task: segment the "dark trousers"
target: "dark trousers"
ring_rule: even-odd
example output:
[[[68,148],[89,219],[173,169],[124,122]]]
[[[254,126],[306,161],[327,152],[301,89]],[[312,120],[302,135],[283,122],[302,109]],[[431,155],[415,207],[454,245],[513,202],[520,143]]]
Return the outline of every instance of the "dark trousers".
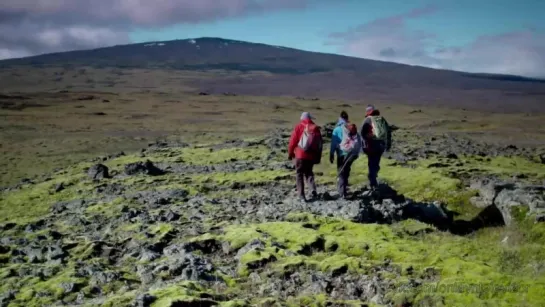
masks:
[[[307,182],[310,188],[311,192],[316,192],[316,187],[313,170],[314,163],[312,160],[308,160],[297,159],[295,160],[296,176],[296,180],[298,195],[301,199],[305,197],[304,187],[305,185],[305,181]]]
[[[355,160],[353,156],[337,156],[337,189],[340,197],[346,197],[348,182],[352,165]]]
[[[382,151],[378,151],[380,152],[375,152],[367,154],[368,160],[368,177],[370,184],[371,187],[378,187],[377,177],[380,170],[380,163],[381,157],[383,153]]]

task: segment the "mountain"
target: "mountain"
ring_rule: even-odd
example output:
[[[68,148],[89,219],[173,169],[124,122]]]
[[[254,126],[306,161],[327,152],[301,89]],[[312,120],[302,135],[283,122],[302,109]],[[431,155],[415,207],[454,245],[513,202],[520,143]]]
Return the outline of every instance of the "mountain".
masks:
[[[132,44],[95,49],[57,53],[0,61],[0,68],[19,66],[45,67],[54,66],[69,67],[86,66],[103,67],[193,70],[203,71],[220,70],[244,72],[255,71],[267,72],[261,76],[243,79],[239,76],[218,76],[212,79],[199,80],[195,85],[201,89],[212,92],[233,92],[242,94],[316,96],[322,97],[425,104],[431,103],[464,106],[500,107],[504,110],[524,109],[545,110],[545,80],[533,79],[516,76],[468,73],[436,69],[322,53],[312,52],[278,46],[215,38],[192,39]]]

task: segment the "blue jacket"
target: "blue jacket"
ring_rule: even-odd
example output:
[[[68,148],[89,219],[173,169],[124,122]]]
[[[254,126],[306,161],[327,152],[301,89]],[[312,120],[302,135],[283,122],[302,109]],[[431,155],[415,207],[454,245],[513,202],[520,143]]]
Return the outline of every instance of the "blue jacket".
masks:
[[[347,123],[344,119],[340,118],[339,119],[332,133],[332,137],[330,151],[330,156],[334,156],[335,153],[337,153],[337,156],[344,156],[348,153],[343,152],[340,148],[340,145],[342,141],[343,135],[343,128]]]

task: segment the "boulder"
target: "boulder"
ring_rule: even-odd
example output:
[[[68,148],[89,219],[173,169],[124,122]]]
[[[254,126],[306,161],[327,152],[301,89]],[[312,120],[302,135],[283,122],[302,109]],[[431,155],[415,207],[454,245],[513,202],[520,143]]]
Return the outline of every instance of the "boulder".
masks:
[[[147,162],[140,162],[132,163],[125,165],[125,174],[128,175],[135,175],[141,173],[142,173],[153,176],[162,175],[164,174],[164,171],[155,166],[150,160],[145,161]]]
[[[515,207],[520,209],[527,208],[528,214],[535,214],[538,218],[535,220],[539,221],[539,217],[545,214],[545,186],[538,186],[526,185],[518,183],[504,182],[492,179],[485,179],[475,181],[471,184],[470,188],[477,190],[479,195],[470,199],[473,204],[480,208],[485,208],[492,205],[498,208],[501,212],[506,225],[510,225],[513,220],[512,212]]]
[[[102,164],[97,164],[88,169],[87,173],[88,177],[92,179],[93,180],[97,180],[109,178],[109,168]]]

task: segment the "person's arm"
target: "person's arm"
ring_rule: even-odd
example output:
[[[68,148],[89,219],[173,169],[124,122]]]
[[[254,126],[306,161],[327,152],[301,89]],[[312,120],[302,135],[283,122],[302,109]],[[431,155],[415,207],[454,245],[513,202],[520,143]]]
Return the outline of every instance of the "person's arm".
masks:
[[[333,130],[331,143],[330,150],[330,160],[331,162],[334,158],[334,157],[336,150],[340,143],[339,132],[340,131],[342,131],[340,127],[337,127]]]
[[[364,152],[368,149],[369,141],[370,143],[370,137],[369,137],[371,126],[372,128],[371,119],[368,117],[364,119],[360,133],[361,138],[362,142],[362,148]]]
[[[321,130],[318,126],[317,129],[317,133],[320,141],[319,143],[319,147],[316,158],[316,164],[320,164],[321,162],[322,155],[323,151],[323,138],[321,132]]]
[[[388,122],[384,119],[386,123],[387,129],[387,138],[386,143],[385,150],[388,151],[391,149],[392,139],[392,130]]]
[[[295,149],[298,143],[300,137],[299,136],[299,125],[296,125],[294,128],[292,133],[290,139],[288,147],[288,155],[289,159],[293,159],[295,156]]]

